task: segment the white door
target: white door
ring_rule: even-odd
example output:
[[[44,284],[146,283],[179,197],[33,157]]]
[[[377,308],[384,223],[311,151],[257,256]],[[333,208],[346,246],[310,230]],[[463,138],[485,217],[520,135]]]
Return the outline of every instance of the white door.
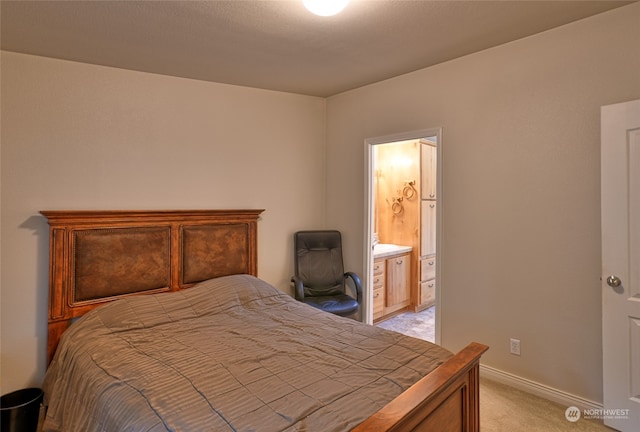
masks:
[[[601,108],[601,196],[602,218],[603,366],[604,410],[602,414],[605,424],[624,432],[640,431],[640,100],[607,106]]]

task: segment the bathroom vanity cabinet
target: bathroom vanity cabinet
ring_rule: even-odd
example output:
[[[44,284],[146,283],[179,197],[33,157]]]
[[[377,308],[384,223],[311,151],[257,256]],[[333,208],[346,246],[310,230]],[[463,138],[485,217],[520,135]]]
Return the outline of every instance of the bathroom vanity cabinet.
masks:
[[[435,280],[436,258],[434,254],[433,256],[425,257],[420,259],[420,280],[418,288],[419,290],[417,297],[416,308],[417,311],[425,309],[435,304]]]
[[[388,254],[374,259],[373,278],[373,317],[374,321],[380,321],[398,312],[409,308],[411,301],[411,256],[410,252],[401,252],[394,254]]]

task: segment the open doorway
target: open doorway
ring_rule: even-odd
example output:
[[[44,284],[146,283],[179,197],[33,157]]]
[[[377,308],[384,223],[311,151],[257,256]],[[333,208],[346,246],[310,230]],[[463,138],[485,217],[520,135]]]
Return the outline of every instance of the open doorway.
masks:
[[[364,265],[367,282],[365,286],[365,321],[438,343],[440,339],[440,260],[441,204],[441,166],[442,138],[440,129],[425,130],[369,139],[365,141],[367,157],[365,247],[367,252]]]

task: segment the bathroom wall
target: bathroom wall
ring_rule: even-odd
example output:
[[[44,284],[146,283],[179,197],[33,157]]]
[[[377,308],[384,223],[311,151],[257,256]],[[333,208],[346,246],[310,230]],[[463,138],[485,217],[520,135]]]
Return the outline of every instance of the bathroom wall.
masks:
[[[420,195],[419,191],[420,175],[420,145],[417,140],[375,145],[376,163],[374,183],[375,193],[375,223],[380,243],[391,243],[418,247],[420,238],[419,227]]]

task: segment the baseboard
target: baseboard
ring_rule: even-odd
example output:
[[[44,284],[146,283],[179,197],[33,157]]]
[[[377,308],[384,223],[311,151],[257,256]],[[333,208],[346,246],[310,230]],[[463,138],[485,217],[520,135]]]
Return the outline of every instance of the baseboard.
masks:
[[[562,391],[518,376],[484,365],[480,365],[480,377],[484,378],[504,384],[543,398],[560,404],[566,407],[574,406],[582,410],[599,409],[603,408],[602,404],[567,393]]]

